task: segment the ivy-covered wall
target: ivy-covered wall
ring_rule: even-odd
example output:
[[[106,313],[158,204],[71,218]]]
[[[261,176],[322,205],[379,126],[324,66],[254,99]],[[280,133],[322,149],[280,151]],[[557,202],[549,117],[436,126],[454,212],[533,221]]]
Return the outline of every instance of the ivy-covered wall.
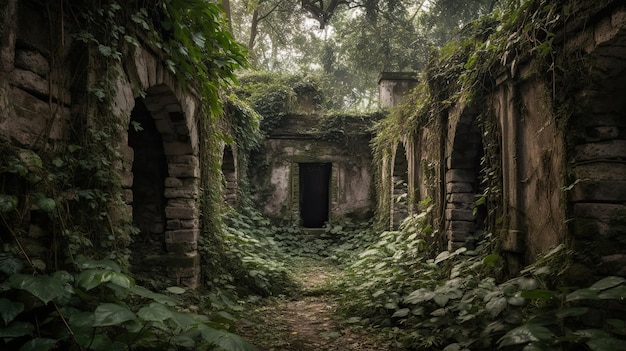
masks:
[[[0,161],[0,204],[2,253],[33,262],[32,269],[45,272],[71,267],[77,255],[115,260],[124,267],[162,284],[197,287],[200,283],[199,237],[215,235],[220,225],[221,185],[220,163],[224,144],[221,102],[218,92],[234,79],[233,70],[245,64],[244,49],[228,35],[220,6],[202,1],[128,2],[85,3],[7,0],[0,2],[3,21],[0,51],[0,141],[3,151]]]
[[[625,233],[623,227],[626,175],[623,168],[624,144],[623,123],[624,105],[618,97],[623,91],[621,84],[625,69],[623,44],[626,39],[626,7],[617,1],[583,2],[537,0],[524,2],[523,6],[506,8],[467,26],[458,37],[435,54],[408,106],[394,111],[381,123],[375,142],[375,157],[380,165],[379,217],[392,212],[396,205],[389,195],[394,186],[386,174],[393,174],[392,161],[399,144],[408,151],[410,198],[413,204],[430,197],[436,204],[432,221],[438,232],[432,239],[442,250],[471,245],[487,233],[492,233],[503,251],[510,271],[514,272],[551,248],[563,242],[578,251],[569,279],[582,282],[596,275],[624,274],[626,263]]]

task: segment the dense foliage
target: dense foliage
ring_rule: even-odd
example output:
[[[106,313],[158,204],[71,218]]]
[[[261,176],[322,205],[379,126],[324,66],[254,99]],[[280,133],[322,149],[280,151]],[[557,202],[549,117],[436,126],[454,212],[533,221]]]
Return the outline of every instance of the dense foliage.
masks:
[[[118,170],[123,158],[118,148],[121,136],[129,128],[111,111],[116,93],[119,64],[133,46],[145,45],[159,50],[166,67],[179,78],[181,85],[202,94],[205,120],[199,121],[207,147],[202,150],[208,165],[217,165],[222,158],[214,155],[223,139],[218,122],[222,105],[219,91],[233,82],[235,69],[246,65],[244,48],[234,41],[226,28],[221,7],[213,2],[167,0],[134,2],[70,2],[46,3],[43,11],[50,16],[51,34],[57,21],[71,33],[81,51],[93,53],[92,68],[98,71],[94,84],[72,97],[90,103],[91,108],[73,116],[72,125],[77,132],[64,144],[32,151],[2,144],[0,203],[1,232],[0,275],[0,348],[27,350],[48,350],[54,348],[75,350],[152,349],[210,349],[243,350],[253,348],[239,338],[226,332],[228,325],[211,322],[208,318],[185,308],[183,303],[169,295],[182,292],[181,288],[171,287],[168,294],[157,293],[138,286],[128,274],[129,245],[137,231],[127,214]],[[204,187],[206,196],[220,193],[219,182]],[[84,84],[81,70],[71,83]],[[50,61],[59,65],[61,58],[54,56]],[[221,212],[206,210],[217,219]],[[219,171],[219,167],[207,167],[208,172]],[[206,223],[215,223],[209,214]]]

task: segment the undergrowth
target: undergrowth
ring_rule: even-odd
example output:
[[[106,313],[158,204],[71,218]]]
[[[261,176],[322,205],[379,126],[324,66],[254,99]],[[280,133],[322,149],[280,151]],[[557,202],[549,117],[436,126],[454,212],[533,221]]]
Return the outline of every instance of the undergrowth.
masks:
[[[489,234],[484,236],[475,250],[461,248],[453,252],[443,251],[435,256],[430,254],[426,238],[433,232],[425,219],[432,208],[428,207],[422,213],[406,218],[399,231],[386,231],[348,263],[345,278],[336,283],[336,291],[342,291],[341,310],[348,322],[366,326],[394,341],[397,347],[410,350],[536,350],[613,350],[626,348],[626,322],[623,318],[626,294],[626,279],[618,277],[607,277],[584,289],[563,286],[561,278],[570,264],[573,253],[562,244],[548,252],[522,271],[519,276],[501,282],[503,260],[495,250],[495,239]]]

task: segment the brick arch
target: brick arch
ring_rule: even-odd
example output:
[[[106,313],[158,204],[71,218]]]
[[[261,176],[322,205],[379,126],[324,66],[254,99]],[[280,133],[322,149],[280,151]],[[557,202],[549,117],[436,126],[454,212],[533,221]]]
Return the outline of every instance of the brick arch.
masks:
[[[446,185],[445,230],[448,241],[448,250],[454,250],[460,247],[470,245],[473,237],[483,228],[484,215],[486,211],[482,206],[474,210],[477,198],[482,192],[480,177],[481,165],[481,159],[483,155],[482,134],[475,120],[476,114],[469,112],[464,112],[453,127],[451,151],[446,158],[446,172],[445,177]]]
[[[137,270],[145,269],[147,273],[158,267],[167,271],[174,284],[186,286],[197,286],[199,275],[197,244],[200,229],[198,201],[200,169],[199,160],[193,141],[198,139],[191,132],[195,130],[192,118],[186,114],[174,91],[164,84],[158,84],[146,90],[145,98],[137,98],[131,116],[129,128],[128,143],[134,152],[131,169],[133,181],[130,187],[134,221],[141,231],[133,247],[134,256],[143,256],[135,259]],[[143,130],[135,131],[137,122]]]

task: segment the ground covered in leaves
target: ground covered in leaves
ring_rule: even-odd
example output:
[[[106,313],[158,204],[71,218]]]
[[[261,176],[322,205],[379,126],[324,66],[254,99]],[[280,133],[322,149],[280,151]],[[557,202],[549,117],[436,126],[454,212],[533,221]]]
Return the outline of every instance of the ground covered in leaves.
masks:
[[[331,262],[326,260],[309,260],[298,260],[296,269],[297,278],[301,285],[301,291],[293,296],[283,296],[264,300],[254,308],[250,309],[250,314],[240,323],[238,333],[254,344],[262,351],[297,351],[352,350],[369,351],[390,350],[389,346],[382,342],[359,326],[341,318],[337,313],[339,292],[332,287],[332,282],[341,278],[342,270]]]

